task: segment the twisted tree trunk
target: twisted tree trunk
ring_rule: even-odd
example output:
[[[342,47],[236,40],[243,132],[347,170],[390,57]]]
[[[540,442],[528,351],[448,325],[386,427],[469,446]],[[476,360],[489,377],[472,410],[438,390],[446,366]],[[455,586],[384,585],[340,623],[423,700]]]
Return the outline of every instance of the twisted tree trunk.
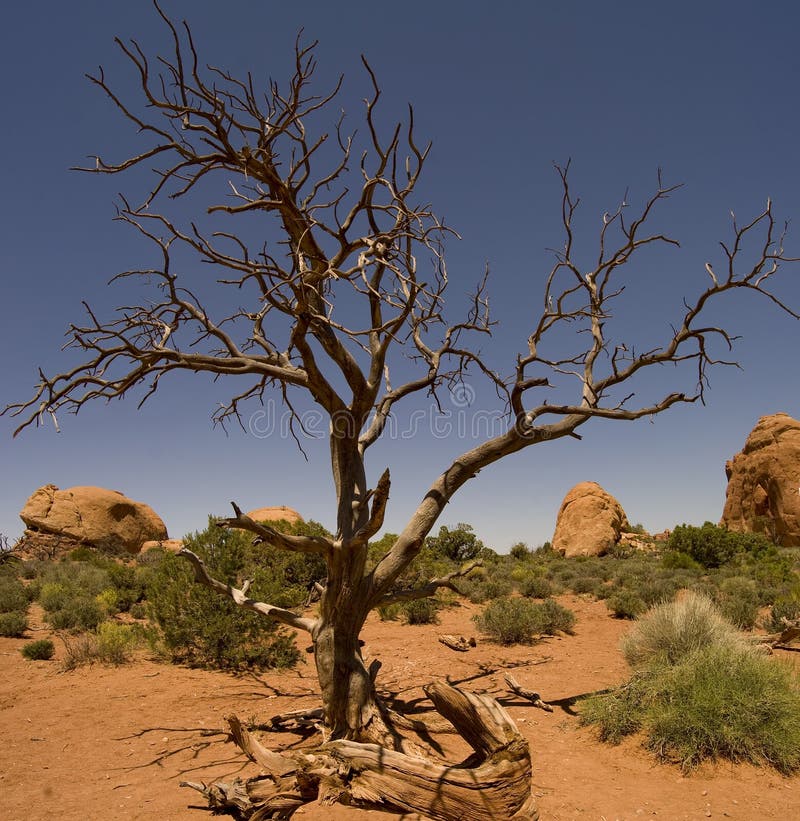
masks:
[[[336,802],[414,812],[439,821],[492,821],[499,819],[518,821],[537,821],[539,814],[530,791],[531,763],[528,744],[506,712],[493,698],[468,693],[439,681],[424,689],[440,714],[447,718],[475,751],[464,762],[454,765],[392,750],[378,744],[339,739],[329,741],[310,751],[279,755],[263,747],[232,716],[229,720],[233,739],[251,759],[266,768],[270,775],[240,782],[206,784],[188,783],[183,784],[203,793],[217,811],[234,811],[246,819],[288,818],[302,804],[314,799],[325,805]]]

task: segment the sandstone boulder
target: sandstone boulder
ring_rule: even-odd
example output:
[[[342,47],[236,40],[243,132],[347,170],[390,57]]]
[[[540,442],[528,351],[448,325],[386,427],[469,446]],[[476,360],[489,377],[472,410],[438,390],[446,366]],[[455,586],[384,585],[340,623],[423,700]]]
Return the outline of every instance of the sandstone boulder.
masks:
[[[291,524],[304,521],[301,515],[293,509],[287,506],[276,506],[272,507],[263,507],[249,511],[246,515],[257,522],[279,521],[283,520]]]
[[[742,451],[725,465],[728,482],[725,506],[720,524],[733,531],[762,533],[782,546],[800,546],[800,423],[784,412],[760,418],[748,437]]]
[[[167,530],[161,518],[146,504],[134,501],[116,491],[95,487],[76,487],[60,490],[54,485],[47,485],[35,491],[27,501],[20,515],[29,530],[63,536],[101,549],[138,553],[144,541],[167,539]]]
[[[143,553],[153,549],[161,549],[168,552],[177,553],[183,548],[183,540],[177,539],[162,539],[160,540],[149,540],[144,542],[141,547],[141,552]]]
[[[628,531],[630,527],[625,513],[618,501],[595,482],[582,482],[572,488],[565,497],[559,511],[552,543],[554,549],[569,557],[583,555],[602,555],[619,542],[621,533]]]

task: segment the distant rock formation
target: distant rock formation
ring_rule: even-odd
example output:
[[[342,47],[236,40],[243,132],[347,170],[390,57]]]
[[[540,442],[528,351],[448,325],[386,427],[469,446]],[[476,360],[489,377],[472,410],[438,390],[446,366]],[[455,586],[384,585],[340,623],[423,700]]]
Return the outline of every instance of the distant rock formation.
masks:
[[[291,524],[304,521],[303,517],[295,510],[287,506],[276,506],[272,507],[263,507],[249,511],[246,515],[257,522],[278,521],[286,521]]]
[[[800,423],[786,413],[761,417],[745,442],[744,449],[725,464],[728,481],[725,506],[720,524],[733,531],[761,533],[782,546],[800,546]]]
[[[163,539],[159,540],[149,540],[144,542],[141,547],[141,552],[144,553],[153,549],[160,549],[167,552],[176,553],[180,551],[183,547],[183,540],[175,539]]]
[[[138,553],[144,541],[167,539],[167,531],[163,521],[148,505],[131,500],[117,491],[96,487],[77,487],[61,490],[50,484],[35,490],[19,514],[29,531],[50,534],[102,549],[118,552]]]
[[[595,482],[582,482],[572,488],[565,497],[559,511],[552,543],[553,549],[568,557],[584,555],[589,556],[602,555],[619,542],[622,533],[628,532],[630,528],[625,512],[617,500]]]

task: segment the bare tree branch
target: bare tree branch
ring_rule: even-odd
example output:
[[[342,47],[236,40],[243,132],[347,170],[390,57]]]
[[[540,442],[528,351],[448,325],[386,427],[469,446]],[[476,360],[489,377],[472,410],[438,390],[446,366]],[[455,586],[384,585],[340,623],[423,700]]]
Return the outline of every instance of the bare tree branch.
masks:
[[[182,548],[176,555],[186,558],[191,564],[194,570],[196,581],[213,590],[231,599],[239,606],[251,610],[269,618],[295,628],[311,632],[315,625],[315,620],[299,616],[288,610],[251,599],[246,594],[246,589],[240,589],[215,579],[209,574],[202,559],[194,553],[186,548]]]
[[[229,518],[219,520],[216,524],[220,527],[245,530],[257,534],[252,544],[260,544],[264,543],[285,550],[309,554],[326,555],[332,551],[333,545],[329,540],[318,536],[305,536],[281,533],[268,525],[257,522],[241,512],[241,510],[235,502],[231,502],[235,515]]]
[[[483,560],[476,560],[465,564],[460,568],[439,578],[435,578],[420,587],[403,590],[398,590],[384,596],[379,606],[384,606],[396,603],[404,602],[426,598],[434,596],[439,589],[446,588],[451,590],[459,595],[463,595],[453,582],[454,579],[467,577],[473,571],[484,566]]]

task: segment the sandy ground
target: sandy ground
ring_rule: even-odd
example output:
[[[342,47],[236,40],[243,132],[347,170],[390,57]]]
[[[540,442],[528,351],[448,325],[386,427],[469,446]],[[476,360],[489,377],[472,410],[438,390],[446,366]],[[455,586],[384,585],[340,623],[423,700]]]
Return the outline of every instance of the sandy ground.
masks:
[[[150,819],[164,821],[207,818],[200,795],[178,785],[181,780],[199,781],[255,773],[251,765],[244,767],[233,745],[224,743],[223,716],[234,711],[242,718],[263,721],[275,714],[318,704],[313,664],[301,664],[297,670],[244,677],[173,667],[145,660],[117,668],[97,665],[66,673],[58,672],[58,662],[28,662],[18,652],[25,640],[0,639],[0,820],[23,821],[58,818],[64,821]],[[482,641],[469,653],[455,653],[437,642],[439,633],[475,634],[470,618],[477,608],[468,604],[442,612],[440,625],[408,627],[371,618],[364,633],[366,655],[384,661],[377,681],[382,689],[409,704],[424,698],[420,686],[440,676],[498,696],[531,743],[535,789],[543,819],[685,819],[730,818],[742,821],[800,819],[800,777],[787,779],[769,770],[726,764],[707,765],[687,777],[676,767],[657,763],[633,739],[617,747],[601,745],[565,704],[546,714],[506,692],[502,676],[508,668],[521,684],[556,702],[621,682],[628,672],[617,645],[628,624],[610,618],[602,603],[567,596],[561,600],[579,616],[574,636],[548,639],[534,646],[505,648]],[[371,819],[389,821],[393,814],[308,806],[293,816],[300,821]],[[273,748],[299,743],[299,736],[270,734],[264,743]],[[48,631],[36,623],[30,637],[46,637]]]

